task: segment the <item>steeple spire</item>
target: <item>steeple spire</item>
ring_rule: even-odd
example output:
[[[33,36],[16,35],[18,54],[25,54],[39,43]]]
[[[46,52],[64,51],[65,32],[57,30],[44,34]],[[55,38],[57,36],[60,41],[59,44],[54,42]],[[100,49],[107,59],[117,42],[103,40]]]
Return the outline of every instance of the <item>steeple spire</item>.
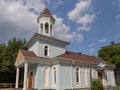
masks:
[[[44,16],[49,17],[50,17],[55,20],[52,15],[49,11],[47,7],[43,10],[43,12],[39,15],[38,19]],[[39,20],[38,21],[39,23]]]
[[[43,10],[43,11],[39,16],[37,20],[39,25],[39,33],[44,35],[51,36],[49,37],[53,36],[53,25],[55,22],[55,20],[51,13],[49,11],[47,7]]]

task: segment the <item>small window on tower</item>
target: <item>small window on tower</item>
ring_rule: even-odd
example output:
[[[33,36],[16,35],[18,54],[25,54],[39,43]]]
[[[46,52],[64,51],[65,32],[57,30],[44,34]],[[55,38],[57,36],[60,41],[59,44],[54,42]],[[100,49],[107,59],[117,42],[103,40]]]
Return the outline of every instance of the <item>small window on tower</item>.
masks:
[[[43,24],[41,22],[41,31],[43,34]]]
[[[50,34],[52,37],[52,25],[50,25],[50,32],[51,30]]]
[[[49,32],[48,27],[49,27],[48,23],[45,23],[45,33],[48,34]]]
[[[44,56],[48,56],[48,46],[45,46],[44,49]]]

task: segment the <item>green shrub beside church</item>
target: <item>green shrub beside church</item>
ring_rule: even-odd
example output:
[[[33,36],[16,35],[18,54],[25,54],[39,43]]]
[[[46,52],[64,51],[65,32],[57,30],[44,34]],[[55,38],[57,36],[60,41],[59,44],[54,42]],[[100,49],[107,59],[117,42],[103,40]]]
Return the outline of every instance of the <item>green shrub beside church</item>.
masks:
[[[95,79],[91,81],[91,89],[94,90],[103,90],[103,86],[101,82],[99,80]]]

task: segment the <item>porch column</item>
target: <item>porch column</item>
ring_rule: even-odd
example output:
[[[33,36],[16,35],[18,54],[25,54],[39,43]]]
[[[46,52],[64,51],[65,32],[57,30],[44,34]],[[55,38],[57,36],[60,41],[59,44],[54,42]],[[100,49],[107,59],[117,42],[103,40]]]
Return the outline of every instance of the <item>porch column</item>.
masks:
[[[24,66],[24,81],[23,90],[26,90],[27,88],[27,81],[28,69],[28,63],[25,63]]]
[[[19,71],[20,71],[18,67],[17,66],[16,75],[16,81],[15,88],[19,88]]]

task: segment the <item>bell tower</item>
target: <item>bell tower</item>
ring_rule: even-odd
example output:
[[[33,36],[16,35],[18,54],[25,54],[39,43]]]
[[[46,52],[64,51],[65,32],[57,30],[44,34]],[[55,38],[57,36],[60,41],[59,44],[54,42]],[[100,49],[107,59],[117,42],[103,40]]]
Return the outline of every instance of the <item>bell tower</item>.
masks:
[[[39,25],[39,34],[45,35],[51,37],[53,36],[53,26],[55,22],[55,20],[52,15],[49,11],[48,8],[45,8],[41,14],[39,16],[37,20]]]

